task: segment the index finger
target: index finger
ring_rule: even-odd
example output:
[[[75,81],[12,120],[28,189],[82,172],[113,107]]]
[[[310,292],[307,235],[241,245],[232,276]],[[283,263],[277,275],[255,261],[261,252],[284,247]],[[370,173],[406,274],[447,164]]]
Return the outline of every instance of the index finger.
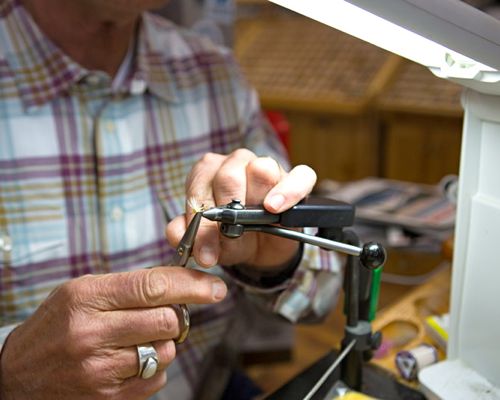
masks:
[[[227,156],[208,154],[197,164],[187,181],[187,196],[205,196],[198,199],[207,206],[226,204],[234,198],[238,198],[245,203],[246,181],[245,166],[257,156],[247,149],[237,149]],[[194,242],[193,255],[199,264],[206,267],[212,266],[218,261],[221,249],[219,232],[217,223],[203,219],[200,224],[196,241]]]
[[[109,310],[154,307],[178,303],[205,304],[214,303],[222,300],[227,292],[227,287],[221,279],[213,275],[200,271],[178,267],[157,267],[150,269],[143,269],[131,272],[93,276],[87,279],[96,278],[89,284],[89,289],[85,291],[90,297],[85,303],[93,308],[102,311]]]
[[[263,203],[265,208],[269,211],[275,213],[283,212],[297,203],[309,194],[312,190],[316,182],[317,176],[313,169],[305,165],[298,165],[292,169],[289,173],[285,174],[282,178],[267,194]]]

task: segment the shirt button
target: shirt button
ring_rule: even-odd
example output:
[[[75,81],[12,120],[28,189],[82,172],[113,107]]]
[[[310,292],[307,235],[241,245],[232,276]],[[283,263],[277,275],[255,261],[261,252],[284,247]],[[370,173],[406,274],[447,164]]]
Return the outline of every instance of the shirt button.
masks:
[[[119,221],[123,219],[124,212],[122,208],[118,206],[116,206],[112,209],[111,214],[111,219],[115,221]]]
[[[96,75],[90,75],[86,77],[86,82],[91,85],[97,85],[100,81],[100,77]]]
[[[4,251],[5,252],[10,252],[12,249],[12,242],[11,238],[7,235],[4,235],[0,236],[0,250]]]
[[[140,79],[133,79],[131,82],[130,90],[131,94],[135,95],[139,95],[144,93],[146,88],[146,83],[144,80]]]
[[[111,133],[115,132],[115,125],[113,121],[107,121],[104,123],[104,127],[106,131],[106,132]]]

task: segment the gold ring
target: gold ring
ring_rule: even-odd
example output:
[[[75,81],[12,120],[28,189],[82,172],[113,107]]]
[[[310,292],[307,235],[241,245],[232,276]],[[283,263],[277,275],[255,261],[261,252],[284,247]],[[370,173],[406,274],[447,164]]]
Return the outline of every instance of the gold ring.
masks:
[[[176,344],[180,344],[184,342],[189,334],[190,328],[190,315],[189,310],[186,304],[179,304],[177,308],[179,311],[178,313],[180,325],[180,333],[178,337],[174,340]]]

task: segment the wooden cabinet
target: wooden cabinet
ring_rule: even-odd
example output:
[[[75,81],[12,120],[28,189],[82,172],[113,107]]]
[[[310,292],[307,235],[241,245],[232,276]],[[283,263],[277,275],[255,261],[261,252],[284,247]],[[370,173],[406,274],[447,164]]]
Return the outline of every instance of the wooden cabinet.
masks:
[[[355,180],[368,176],[377,176],[426,183],[436,183],[445,175],[458,173],[462,117],[460,102],[460,86],[436,77],[425,68],[336,30],[301,16],[281,10],[274,10],[268,6],[264,15],[238,20],[236,27],[235,54],[250,82],[256,87],[264,108],[282,111],[286,116],[291,126],[290,155],[293,164],[306,163],[316,170],[320,179],[328,178],[341,181]]]
[[[382,167],[381,175],[388,178],[422,183],[437,184],[443,176],[450,174],[458,174],[459,166],[462,120],[458,118],[435,116],[421,116],[410,114],[385,114],[382,119],[383,127],[382,151],[379,155],[381,159]]]
[[[317,171],[319,180],[327,178],[342,181],[358,179],[368,176],[376,176],[379,172],[379,144],[376,117],[367,113],[355,116],[310,114],[297,112],[288,112],[286,115],[291,125],[290,156],[293,164],[307,164]]]
[[[379,122],[381,135],[381,175],[388,178],[434,184],[439,182],[442,177],[449,174],[458,174],[460,153],[462,125],[462,109],[460,104],[461,86],[434,76],[427,68],[405,60],[395,74],[392,82],[379,93],[375,106],[379,112]]]

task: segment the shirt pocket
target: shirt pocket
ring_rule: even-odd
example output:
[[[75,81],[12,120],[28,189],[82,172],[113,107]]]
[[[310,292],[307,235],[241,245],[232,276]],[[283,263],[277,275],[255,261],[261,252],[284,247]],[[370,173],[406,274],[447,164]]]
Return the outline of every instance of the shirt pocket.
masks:
[[[17,320],[22,320],[32,313],[53,289],[63,281],[72,277],[72,271],[69,264],[68,247],[65,219],[59,218],[49,221],[34,221],[34,214],[30,214],[32,218],[19,221],[11,215],[6,218],[10,225],[0,227],[0,233],[2,244],[0,252],[0,311],[5,317]]]
[[[17,234],[14,238],[7,234],[2,234],[0,238],[0,248],[2,252],[2,258],[0,261],[0,268],[4,267],[15,268],[35,264],[42,263],[60,258],[66,256],[66,240],[52,240],[40,241],[29,243]]]
[[[51,268],[51,261],[60,260],[68,257],[68,221],[65,215],[64,200],[59,197],[30,192],[32,193],[16,193],[16,196],[4,196],[1,204],[3,213],[0,226],[0,267],[16,269],[30,268],[35,265],[40,273],[41,263],[47,268]]]

